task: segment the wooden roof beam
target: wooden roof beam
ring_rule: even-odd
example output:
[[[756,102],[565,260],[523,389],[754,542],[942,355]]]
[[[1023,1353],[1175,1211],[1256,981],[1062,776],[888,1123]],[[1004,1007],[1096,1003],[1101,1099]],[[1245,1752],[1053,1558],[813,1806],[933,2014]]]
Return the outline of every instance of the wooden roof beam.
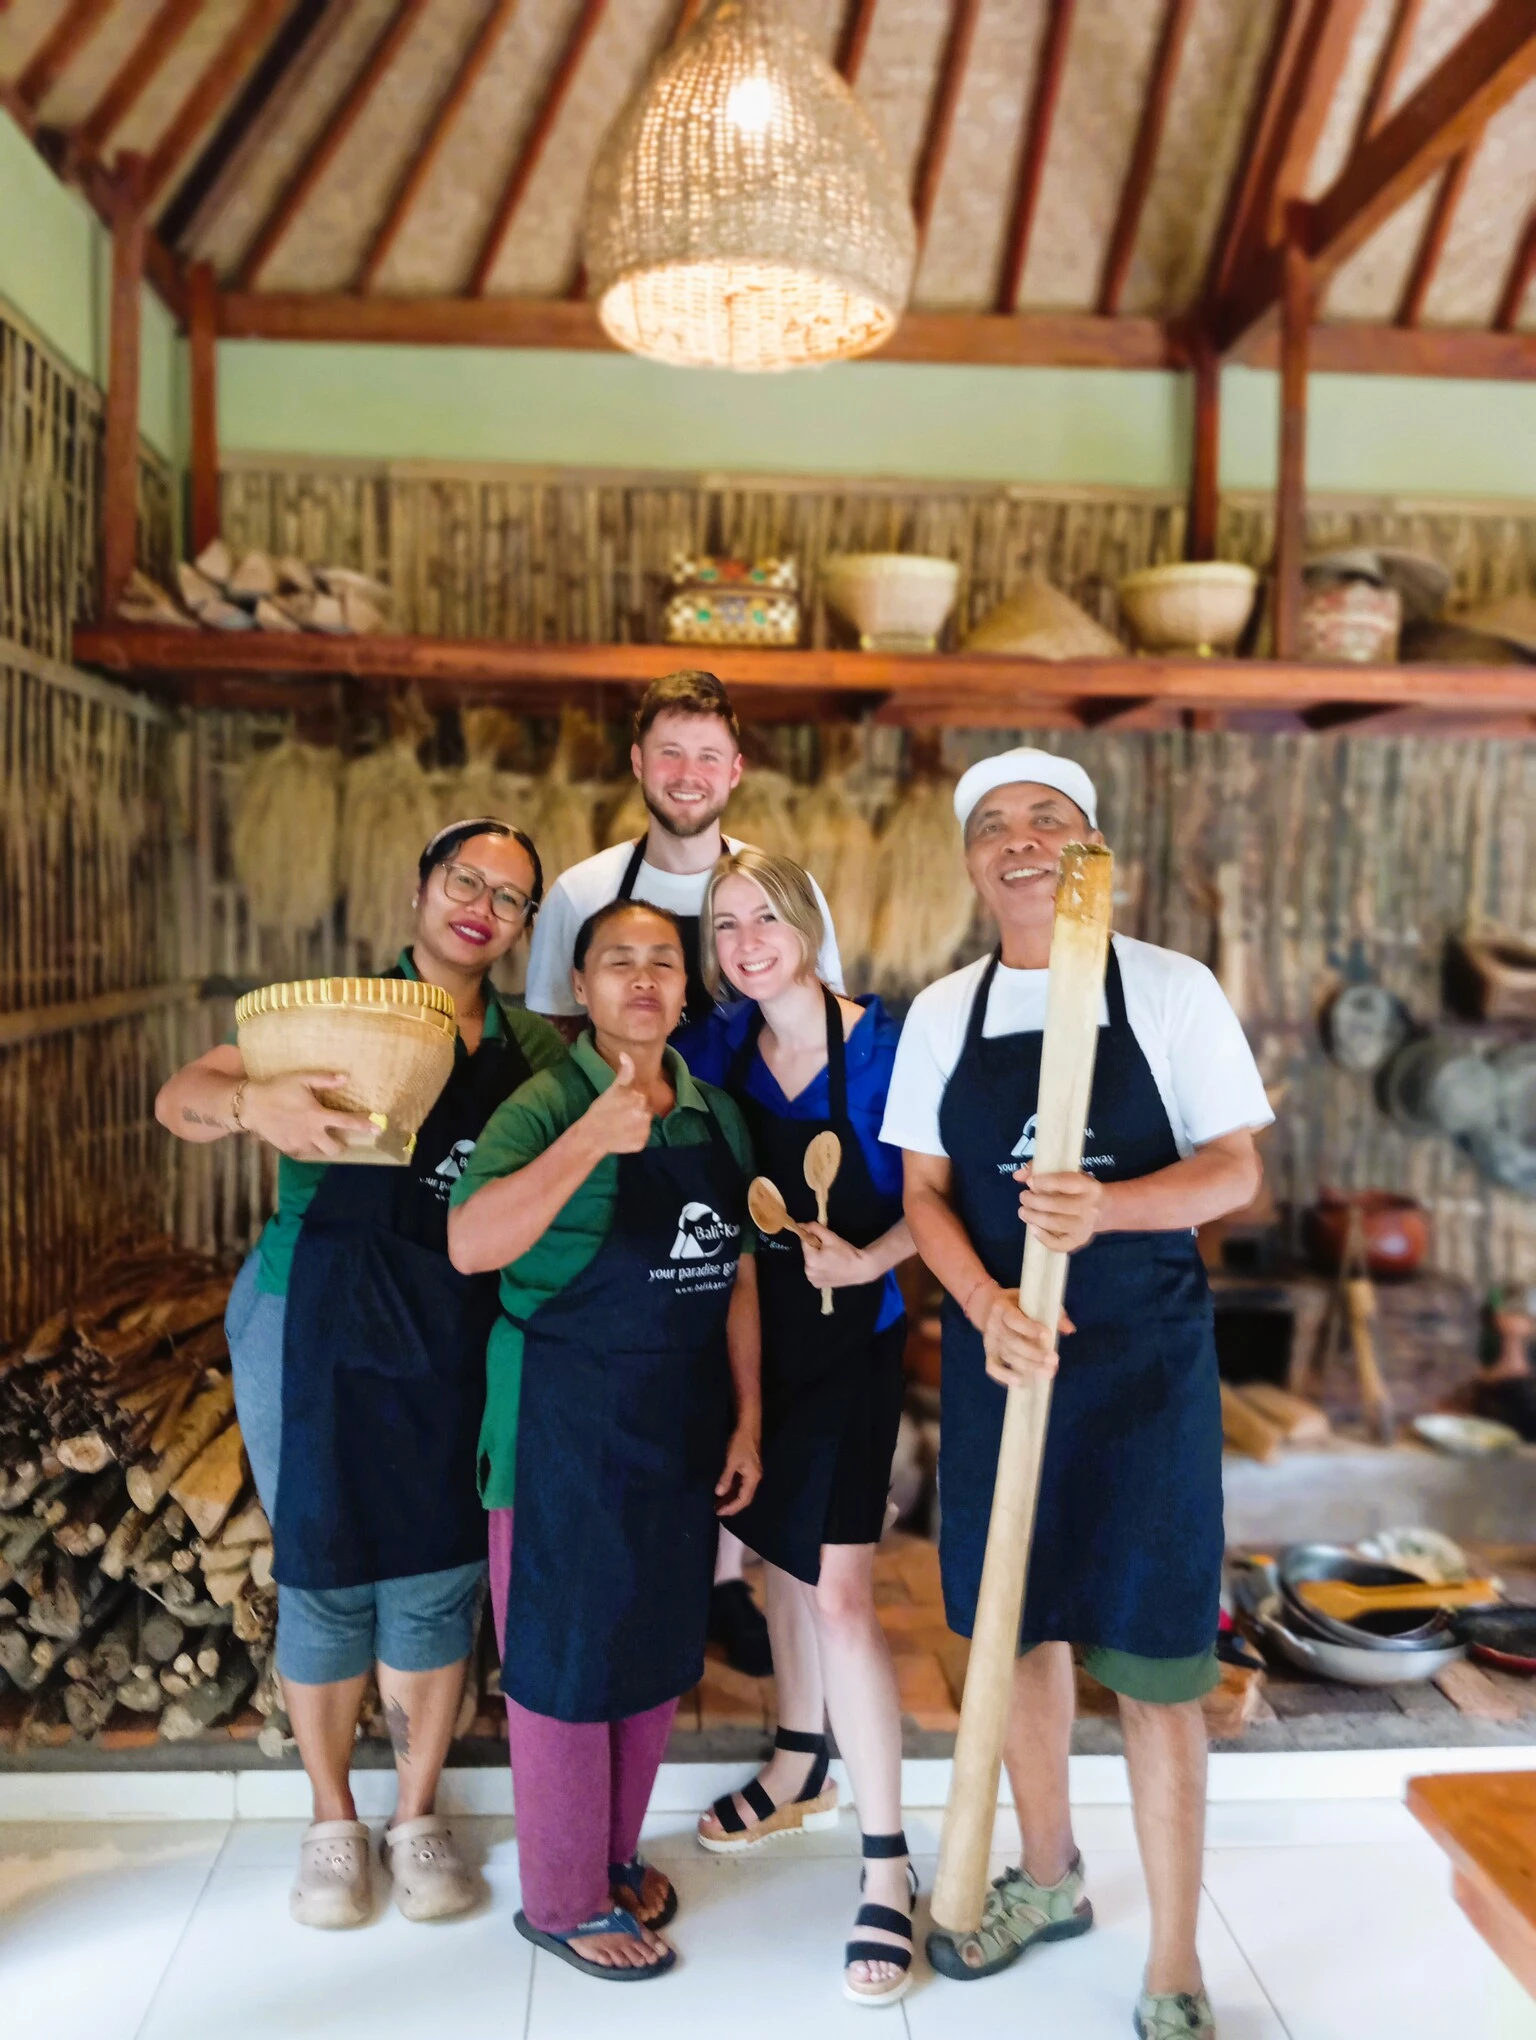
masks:
[[[69,0],[54,27],[18,77],[13,88],[17,103],[30,115],[34,115],[74,57],[93,34],[113,4],[113,0]]]
[[[1237,273],[1240,253],[1253,240],[1253,219],[1258,210],[1261,174],[1306,15],[1306,0],[1278,0],[1269,46],[1254,91],[1236,171],[1226,197],[1221,224],[1215,236],[1202,291],[1202,302],[1208,307],[1222,300]]]
[[[72,144],[86,154],[99,156],[114,132],[132,108],[199,9],[199,0],[164,0],[86,119],[72,134]]]
[[[1444,172],[1421,237],[1396,315],[1396,325],[1412,329],[1419,325],[1426,299],[1442,254],[1474,160],[1476,147],[1474,142],[1455,157]]]
[[[856,85],[874,21],[878,0],[848,0],[839,36],[835,64],[837,69],[851,88]]]
[[[1052,124],[1064,77],[1068,44],[1075,10],[1075,0],[1054,0],[1036,65],[995,310],[1007,314],[1017,309],[1035,213],[1038,203]]]
[[[607,0],[585,0],[568,36],[542,102],[523,141],[482,242],[470,274],[467,294],[472,298],[483,298],[517,211],[545,149],[581,63],[605,13]],[[680,17],[677,33],[686,32]]]
[[[1194,0],[1167,0],[1150,78],[1104,264],[1097,308],[1103,316],[1113,316],[1118,310],[1133,254],[1136,237],[1147,196],[1187,34],[1194,9]]]
[[[411,159],[391,198],[387,213],[361,265],[353,288],[364,293],[371,289],[427,180],[458,117],[513,16],[518,0],[493,0],[456,73],[434,111],[428,129],[412,153]]]
[[[220,107],[225,104],[259,59],[265,44],[278,28],[288,0],[249,0],[249,4],[183,99],[148,160],[145,176],[145,197],[151,209],[174,180],[187,155]]]
[[[914,176],[912,201],[920,249],[926,237],[942,175],[980,13],[981,0],[952,0],[950,22]]]
[[[1385,119],[1423,11],[1425,0],[1397,0],[1397,5],[1362,107],[1352,146],[1356,150],[1377,131]]]
[[[1475,139],[1489,120],[1536,75],[1536,12],[1528,0],[1497,0],[1402,106],[1354,153],[1330,189],[1307,210],[1306,249],[1321,282],[1429,179]],[[1278,304],[1284,260],[1283,248],[1268,247],[1216,309],[1211,332],[1224,351],[1234,348],[1258,322],[1269,318]]]
[[[1497,333],[1513,333],[1524,299],[1536,272],[1536,208],[1532,208],[1504,280],[1493,321],[1493,330]]]
[[[331,115],[261,225],[241,260],[236,279],[240,288],[250,288],[355,127],[425,11],[426,0],[399,0],[336,111]]]

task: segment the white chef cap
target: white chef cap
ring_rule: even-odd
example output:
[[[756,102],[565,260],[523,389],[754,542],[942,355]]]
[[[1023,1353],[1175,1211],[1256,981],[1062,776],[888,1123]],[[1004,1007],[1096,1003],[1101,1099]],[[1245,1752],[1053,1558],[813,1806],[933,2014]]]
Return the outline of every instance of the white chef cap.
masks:
[[[954,791],[954,812],[963,832],[974,809],[989,792],[1006,785],[1022,783],[1040,784],[1062,793],[1082,810],[1091,829],[1097,829],[1095,786],[1086,771],[1074,761],[1036,748],[1019,747],[978,761],[963,774]]]

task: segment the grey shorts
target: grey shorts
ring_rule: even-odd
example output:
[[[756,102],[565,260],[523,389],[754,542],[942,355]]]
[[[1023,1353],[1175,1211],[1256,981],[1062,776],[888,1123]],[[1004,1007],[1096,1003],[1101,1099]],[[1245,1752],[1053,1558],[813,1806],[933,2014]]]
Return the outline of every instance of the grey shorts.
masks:
[[[299,1684],[327,1684],[361,1676],[375,1661],[403,1672],[431,1671],[466,1658],[473,1644],[485,1566],[476,1564],[345,1588],[321,1589],[278,1586],[277,1671]],[[246,1261],[232,1289],[226,1319],[238,1415],[258,1494],[275,1522],[282,1426],[282,1370],[285,1299],[258,1290],[256,1254]]]

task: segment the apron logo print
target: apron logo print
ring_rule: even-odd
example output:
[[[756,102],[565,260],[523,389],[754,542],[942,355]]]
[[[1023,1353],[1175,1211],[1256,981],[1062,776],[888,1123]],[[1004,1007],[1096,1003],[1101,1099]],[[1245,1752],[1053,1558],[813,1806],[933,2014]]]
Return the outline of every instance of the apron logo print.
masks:
[[[464,1172],[475,1145],[473,1140],[461,1140],[456,1142],[427,1179],[428,1186],[439,1199],[446,1202],[454,1185]]]
[[[728,1225],[709,1205],[697,1201],[684,1204],[669,1257],[672,1261],[712,1259],[739,1236],[739,1228]]]
[[[1036,1144],[1038,1115],[1032,1113],[1026,1122],[1018,1142],[1011,1151],[1009,1159],[997,1165],[1000,1174],[1011,1175],[1017,1162],[1031,1161],[1034,1157]],[[1084,1153],[1082,1168],[1114,1166],[1113,1154],[1097,1155]],[[1095,1139],[1093,1127],[1087,1126],[1084,1133],[1085,1145]]]

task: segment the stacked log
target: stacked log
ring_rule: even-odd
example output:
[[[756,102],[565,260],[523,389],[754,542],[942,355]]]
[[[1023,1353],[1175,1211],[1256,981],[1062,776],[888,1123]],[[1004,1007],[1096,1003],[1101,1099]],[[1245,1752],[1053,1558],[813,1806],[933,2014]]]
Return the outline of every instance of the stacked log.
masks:
[[[109,1737],[137,1719],[168,1741],[187,1740],[230,1721],[248,1700],[283,1731],[271,1661],[275,1614],[270,1526],[252,1488],[236,1415],[223,1320],[231,1279],[229,1269],[160,1241],[108,1256],[76,1299],[0,1360],[0,1686],[14,1731],[23,1742]]]

